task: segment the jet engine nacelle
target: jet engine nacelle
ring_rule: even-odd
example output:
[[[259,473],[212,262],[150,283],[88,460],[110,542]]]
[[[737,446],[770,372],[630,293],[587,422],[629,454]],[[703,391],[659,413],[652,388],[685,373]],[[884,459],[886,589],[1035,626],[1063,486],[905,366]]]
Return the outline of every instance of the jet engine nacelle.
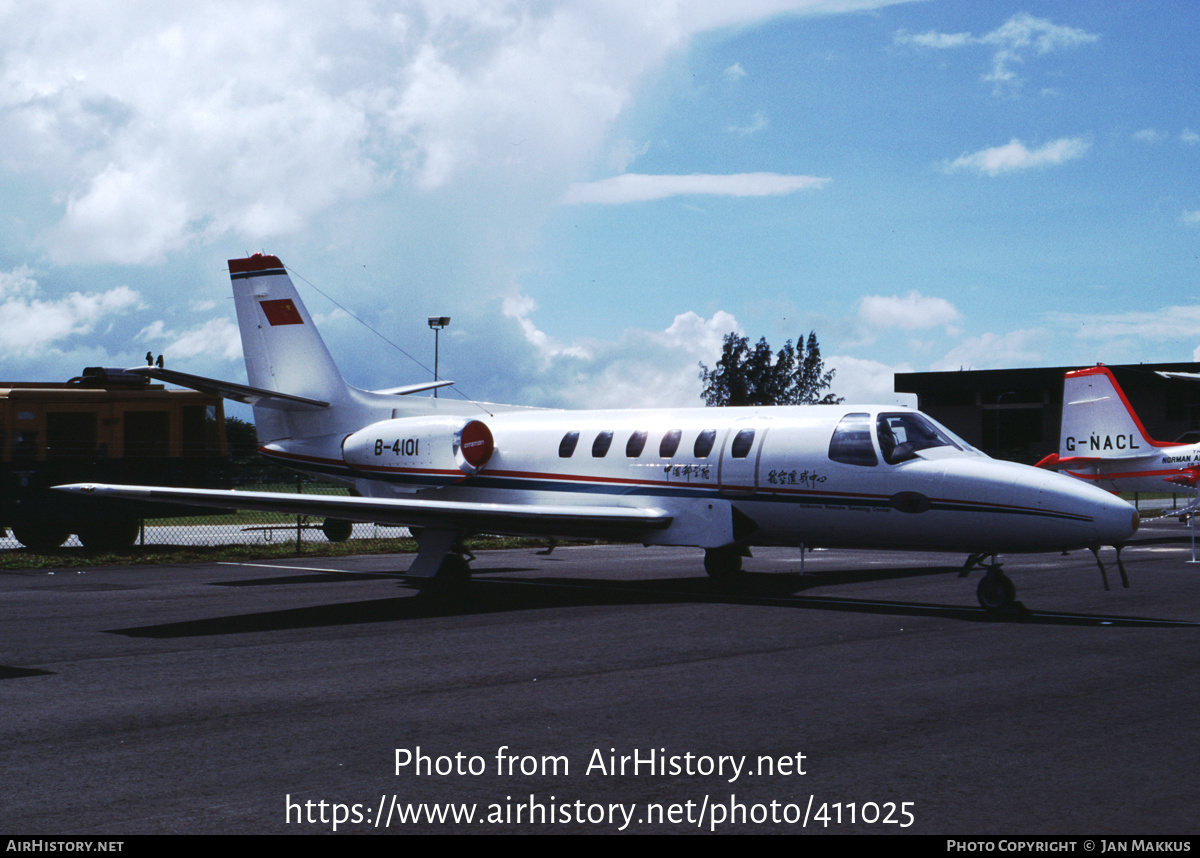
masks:
[[[413,417],[387,420],[372,424],[348,436],[342,444],[343,460],[354,469],[370,471],[408,470],[447,470],[455,467],[468,475],[476,474],[488,463],[494,451],[494,440],[490,430],[484,422],[458,417]]]

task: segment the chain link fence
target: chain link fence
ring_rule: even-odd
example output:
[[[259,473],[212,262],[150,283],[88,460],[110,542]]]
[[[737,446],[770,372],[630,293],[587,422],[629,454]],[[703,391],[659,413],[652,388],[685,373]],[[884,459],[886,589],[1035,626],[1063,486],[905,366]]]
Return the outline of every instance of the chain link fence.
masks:
[[[348,540],[409,538],[411,534],[406,527],[339,521],[326,523],[323,517],[259,511],[229,511],[218,514],[144,521],[138,544],[217,546],[237,544],[294,544],[298,552],[306,542],[340,542]],[[344,487],[267,465],[253,465],[234,468],[233,480],[234,488],[249,491],[333,495],[348,495],[349,491]]]
[[[161,546],[211,547],[233,545],[291,545],[300,553],[306,543],[325,543],[352,540],[394,540],[412,537],[407,527],[369,523],[329,522],[321,517],[251,510],[212,510],[198,515],[167,518],[146,518],[140,522],[136,545]],[[248,491],[336,495],[349,495],[348,489],[263,462],[236,462],[231,466],[228,487]],[[0,535],[0,549],[20,548],[21,544],[7,531]],[[80,547],[79,537],[73,533],[62,547]]]

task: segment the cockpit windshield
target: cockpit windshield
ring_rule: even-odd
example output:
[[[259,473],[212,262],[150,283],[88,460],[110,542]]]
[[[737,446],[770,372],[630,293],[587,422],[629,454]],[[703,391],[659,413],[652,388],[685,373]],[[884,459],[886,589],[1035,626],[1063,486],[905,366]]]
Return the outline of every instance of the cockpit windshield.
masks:
[[[889,464],[897,464],[916,457],[918,452],[938,448],[973,451],[971,447],[918,412],[880,413],[876,421],[877,438],[884,460]]]

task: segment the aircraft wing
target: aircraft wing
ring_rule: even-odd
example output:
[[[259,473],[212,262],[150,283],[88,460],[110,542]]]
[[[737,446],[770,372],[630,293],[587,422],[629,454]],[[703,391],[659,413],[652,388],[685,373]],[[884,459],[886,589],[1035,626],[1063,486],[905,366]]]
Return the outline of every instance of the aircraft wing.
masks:
[[[429,500],[410,498],[368,498],[347,496],[98,484],[73,484],[53,487],[57,490],[86,496],[123,498],[232,509],[254,509],[441,530],[458,529],[509,535],[579,537],[612,537],[618,532],[634,533],[669,527],[673,517],[662,508],[631,506],[589,506],[495,503]]]
[[[251,405],[265,406],[283,410],[307,410],[329,408],[329,402],[257,388],[232,382],[218,380],[162,368],[146,366],[131,368],[128,372],[179,385],[191,389]]]

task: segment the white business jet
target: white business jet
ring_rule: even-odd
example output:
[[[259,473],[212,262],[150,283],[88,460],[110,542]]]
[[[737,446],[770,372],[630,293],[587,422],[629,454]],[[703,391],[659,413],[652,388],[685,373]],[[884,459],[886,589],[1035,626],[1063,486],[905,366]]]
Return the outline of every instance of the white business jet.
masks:
[[[278,257],[258,254],[229,263],[249,381],[244,386],[146,366],[133,371],[252,404],[263,455],[350,488],[352,497],[82,484],[60,488],[79,493],[241,509],[260,509],[420,527],[417,556],[406,576],[415,584],[458,582],[470,574],[463,536],[479,532],[559,538],[593,537],[705,548],[705,569],[716,578],[736,576],[751,545],[874,548],[966,552],[973,560],[1008,552],[1044,552],[1122,544],[1136,532],[1139,517],[1130,505],[1093,486],[1033,467],[992,460],[920,412],[900,407],[858,405],[581,411],[541,410],[410,395],[452,382],[432,382],[370,393],[345,383]],[[984,607],[1000,609],[1014,602],[1016,588],[993,561],[977,592]]]
[[[1108,490],[1135,492],[1195,490],[1200,474],[1200,444],[1156,440],[1151,438],[1110,370],[1102,365],[1065,373],[1059,453],[1047,456],[1037,466],[1052,469]],[[1195,378],[1191,373],[1158,373],[1166,377]]]

